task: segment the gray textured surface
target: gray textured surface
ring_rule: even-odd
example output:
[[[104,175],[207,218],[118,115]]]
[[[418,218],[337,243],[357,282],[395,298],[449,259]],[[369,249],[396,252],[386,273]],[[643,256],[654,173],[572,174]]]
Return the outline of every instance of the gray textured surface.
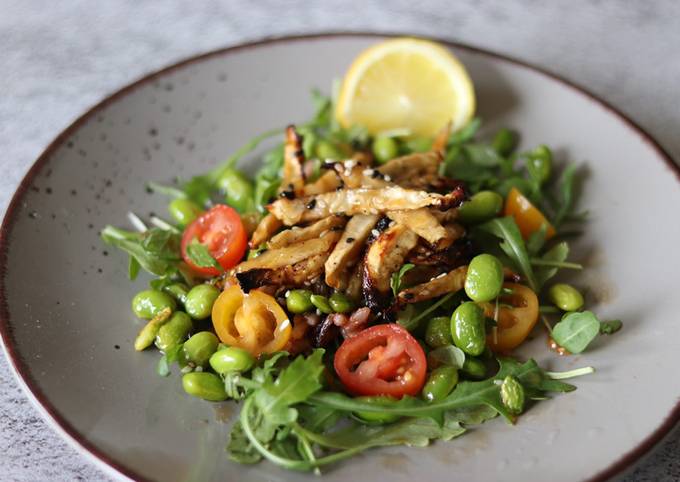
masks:
[[[679,33],[680,4],[674,1],[640,2],[530,2],[428,1],[358,2],[350,9],[345,2],[286,2],[260,1],[256,6],[242,0],[227,2],[89,2],[72,0],[68,3],[0,0],[0,146],[0,215],[22,176],[49,141],[88,107],[117,88],[156,68],[196,53],[265,36],[329,30],[375,30],[412,32],[445,37],[508,54],[544,67],[586,87],[616,105],[653,134],[677,161],[680,157],[680,90],[676,79],[680,78]],[[109,480],[49,429],[19,389],[4,359],[0,358],[0,480],[22,481],[45,480]],[[680,481],[680,434],[673,436],[626,480]]]

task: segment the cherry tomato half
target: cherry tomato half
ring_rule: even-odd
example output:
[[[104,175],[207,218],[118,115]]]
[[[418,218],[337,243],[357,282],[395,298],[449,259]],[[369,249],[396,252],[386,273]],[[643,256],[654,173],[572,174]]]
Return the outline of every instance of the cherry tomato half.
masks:
[[[528,239],[532,233],[539,230],[544,223],[546,226],[546,239],[549,239],[556,234],[555,229],[542,212],[529,201],[518,189],[513,187],[508,194],[505,204],[504,212],[505,216],[513,216],[524,239]]]
[[[400,398],[405,395],[418,395],[425,381],[427,365],[423,349],[407,330],[396,324],[382,324],[365,329],[353,337],[345,340],[335,354],[334,367],[340,379],[349,392],[355,395],[384,395]]]
[[[497,314],[497,328],[495,336],[491,332],[487,337],[487,343],[494,352],[507,352],[519,346],[527,337],[535,325],[539,317],[539,303],[536,294],[528,287],[513,283],[505,283],[503,287],[512,290],[512,294],[506,295],[501,295],[500,300],[504,305],[511,305],[501,307]],[[478,305],[484,310],[486,317],[494,318],[496,308],[494,303],[485,302]]]
[[[198,267],[188,258],[186,250],[188,245],[195,240],[206,247],[210,253],[225,270],[232,268],[243,258],[247,245],[247,234],[239,214],[233,209],[225,205],[217,205],[199,217],[186,228],[182,236],[181,249],[183,259],[190,266],[192,270],[203,275],[214,276],[219,275],[220,271],[213,267]]]

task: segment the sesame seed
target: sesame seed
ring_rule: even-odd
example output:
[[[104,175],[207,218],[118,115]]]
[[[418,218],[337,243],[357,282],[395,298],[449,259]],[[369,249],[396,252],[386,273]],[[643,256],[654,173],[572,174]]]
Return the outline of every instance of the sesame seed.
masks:
[[[290,294],[290,290],[287,290],[284,295],[285,298],[288,298]]]
[[[435,279],[439,279],[445,277],[447,273],[442,273],[438,275]]]
[[[392,179],[391,178],[389,175],[385,175],[384,178],[385,181],[387,182],[391,182]]]
[[[371,232],[372,235],[376,237],[379,236],[380,233],[379,232],[377,229],[372,229]]]
[[[371,176],[373,173],[374,172],[373,169],[368,168],[370,169],[365,169],[362,174],[365,176]]]

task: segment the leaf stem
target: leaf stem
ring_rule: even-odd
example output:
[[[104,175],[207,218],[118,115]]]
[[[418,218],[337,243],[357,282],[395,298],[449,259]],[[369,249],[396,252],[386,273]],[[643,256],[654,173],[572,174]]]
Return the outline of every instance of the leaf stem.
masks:
[[[409,331],[411,331],[417,327],[419,321],[431,313],[440,306],[453,297],[456,294],[452,292],[453,293],[449,293],[441,298],[436,302],[415,317],[400,323],[402,327],[403,327]]]
[[[594,373],[595,371],[594,367],[589,366],[562,372],[544,372],[547,377],[554,380],[559,380],[573,378]]]
[[[581,270],[583,267],[581,264],[569,262],[564,262],[544,260],[539,258],[531,258],[530,262],[534,266],[539,266],[560,268]]]

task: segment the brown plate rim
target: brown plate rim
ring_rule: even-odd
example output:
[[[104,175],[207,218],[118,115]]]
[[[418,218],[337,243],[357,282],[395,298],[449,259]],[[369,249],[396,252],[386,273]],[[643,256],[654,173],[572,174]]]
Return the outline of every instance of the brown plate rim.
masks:
[[[680,168],[658,142],[638,124],[609,103],[586,89],[549,71],[513,57],[450,40],[428,36],[389,32],[352,32],[339,31],[334,32],[266,37],[258,40],[215,50],[187,58],[142,77],[110,95],[85,112],[51,142],[26,173],[15,192],[7,208],[0,230],[0,334],[7,357],[20,384],[45,417],[81,452],[85,452],[103,468],[135,480],[148,480],[112,458],[88,440],[71,425],[40,389],[32,377],[28,366],[14,347],[5,288],[5,281],[10,235],[24,195],[46,162],[64,142],[102,109],[141,86],[145,85],[166,74],[204,60],[266,45],[342,37],[368,37],[383,38],[409,36],[429,39],[451,47],[511,63],[541,74],[579,93],[602,107],[623,122],[654,150],[680,182]],[[603,482],[626,471],[644,456],[680,422],[680,400],[658,427],[632,450],[624,454],[607,468],[589,478],[588,482]]]

